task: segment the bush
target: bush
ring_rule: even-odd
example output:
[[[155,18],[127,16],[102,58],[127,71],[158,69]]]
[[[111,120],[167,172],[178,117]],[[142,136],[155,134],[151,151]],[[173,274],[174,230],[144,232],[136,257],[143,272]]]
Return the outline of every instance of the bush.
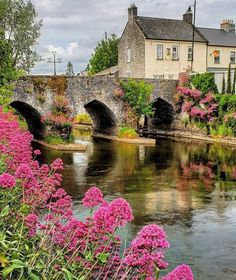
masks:
[[[68,142],[62,139],[60,136],[56,135],[49,135],[45,137],[44,140],[47,143],[53,145],[61,145],[68,144]]]
[[[218,93],[218,90],[214,80],[214,73],[204,73],[202,74],[197,74],[191,77],[191,82],[195,88],[199,90],[204,94],[208,93],[209,92]]]
[[[119,138],[123,138],[134,139],[138,138],[139,136],[135,129],[127,127],[122,127],[118,129],[118,134],[117,134]]]
[[[74,123],[83,124],[91,124],[93,123],[92,120],[88,114],[78,114],[74,119]]]
[[[218,95],[216,96],[219,106],[218,104],[219,110],[219,117],[222,118],[224,117],[226,113],[232,112],[236,112],[236,95],[233,95],[226,94],[222,95]]]

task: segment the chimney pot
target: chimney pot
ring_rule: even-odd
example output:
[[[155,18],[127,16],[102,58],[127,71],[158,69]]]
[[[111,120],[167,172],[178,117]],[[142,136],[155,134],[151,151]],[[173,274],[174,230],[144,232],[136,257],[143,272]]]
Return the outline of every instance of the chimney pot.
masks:
[[[189,23],[190,24],[194,23],[193,22],[193,15],[190,5],[188,9],[186,12],[183,16],[183,20]]]
[[[128,19],[131,20],[137,19],[138,15],[138,9],[135,4],[136,3],[132,3],[128,9]]]
[[[221,30],[225,30],[223,31],[228,32],[235,34],[235,25],[232,19],[223,19],[222,23],[220,25]]]

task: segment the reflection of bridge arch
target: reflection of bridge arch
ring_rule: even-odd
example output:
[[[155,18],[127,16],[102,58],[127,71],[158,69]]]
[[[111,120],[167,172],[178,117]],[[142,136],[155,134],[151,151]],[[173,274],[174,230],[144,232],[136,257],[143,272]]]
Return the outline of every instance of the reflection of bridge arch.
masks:
[[[27,122],[30,133],[34,136],[35,139],[39,139],[39,140],[44,138],[45,127],[41,120],[41,115],[38,110],[35,109],[35,108],[28,104],[24,102],[20,101],[14,101],[9,105],[11,106],[15,109],[23,116],[26,121]]]
[[[84,107],[92,118],[94,125],[94,132],[105,134],[114,134],[115,131],[117,126],[117,120],[114,113],[107,107],[104,103],[97,100],[93,100],[85,105]]]
[[[162,127],[166,127],[170,126],[174,119],[175,113],[173,105],[170,103],[161,98],[157,98],[152,102],[152,106],[154,109],[154,114],[152,118],[151,119],[151,124],[152,128]]]

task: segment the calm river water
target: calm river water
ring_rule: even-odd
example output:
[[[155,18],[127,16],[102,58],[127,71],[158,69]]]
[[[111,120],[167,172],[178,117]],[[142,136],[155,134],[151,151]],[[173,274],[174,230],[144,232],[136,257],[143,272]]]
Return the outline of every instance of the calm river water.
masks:
[[[214,145],[203,143],[194,144],[173,142],[169,140],[158,140],[155,147],[124,144],[106,141],[92,141],[89,136],[77,134],[76,142],[84,142],[89,145],[87,153],[69,152],[61,152],[43,149],[39,161],[50,163],[57,157],[61,157],[65,165],[62,187],[73,196],[75,203],[74,207],[79,216],[85,215],[79,201],[91,184],[96,184],[101,188],[108,200],[121,196],[128,200],[132,207],[135,220],[120,233],[128,243],[143,225],[150,223],[155,223],[164,227],[171,245],[170,249],[166,249],[166,259],[170,264],[168,271],[182,262],[191,265],[195,275],[195,279],[236,280],[236,149],[225,146]]]

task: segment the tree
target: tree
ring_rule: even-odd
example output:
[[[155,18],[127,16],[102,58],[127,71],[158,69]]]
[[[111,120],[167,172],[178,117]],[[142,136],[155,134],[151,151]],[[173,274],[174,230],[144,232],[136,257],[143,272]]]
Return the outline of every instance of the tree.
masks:
[[[232,94],[235,94],[236,78],[236,66],[234,69],[234,75],[232,89]]]
[[[222,94],[225,94],[225,76],[223,73],[222,87]]]
[[[118,39],[115,34],[112,34],[110,38],[101,40],[98,44],[93,53],[92,56],[89,61],[89,72],[90,74],[94,74],[104,70],[110,67],[114,66],[118,64]]]
[[[153,89],[152,85],[146,83],[142,80],[140,81],[136,81],[132,79],[131,79],[127,81],[129,82],[123,81],[121,81],[120,84],[125,93],[123,98],[125,102],[129,104],[136,114],[137,118],[137,128],[141,116],[152,116],[153,114],[153,109],[151,104],[150,103],[150,97],[152,93]]]
[[[67,65],[66,75],[71,76],[73,76],[74,75],[73,66],[71,62],[69,61]]]
[[[231,64],[229,63],[228,71],[227,80],[227,86],[226,93],[230,94],[231,92]]]
[[[38,20],[38,15],[33,4],[29,1],[25,2],[25,0],[0,0],[0,27],[4,32],[6,41],[7,39],[11,47],[12,53],[13,65],[20,67],[28,71],[34,64],[39,58],[36,52],[33,50],[35,46],[40,35],[40,29],[42,25],[42,20]]]

